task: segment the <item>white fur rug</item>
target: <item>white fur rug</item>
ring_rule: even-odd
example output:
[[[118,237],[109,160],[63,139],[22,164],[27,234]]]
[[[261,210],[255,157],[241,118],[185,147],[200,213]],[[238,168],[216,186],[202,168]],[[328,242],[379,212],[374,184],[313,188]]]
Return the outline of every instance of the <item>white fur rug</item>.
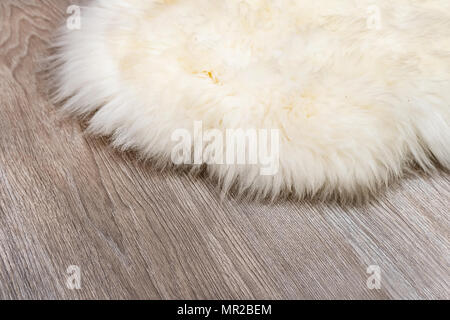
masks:
[[[115,146],[137,150],[147,158],[156,159],[159,164],[192,163],[195,169],[202,163],[208,163],[207,170],[226,191],[235,186],[239,193],[267,197],[283,195],[355,198],[367,196],[416,164],[428,171],[438,164],[450,169],[450,0],[110,0],[95,0],[82,10],[78,26],[64,29],[56,45],[59,51],[55,58],[56,100],[64,101],[64,110],[73,114],[90,116],[89,129],[92,133],[111,136]],[[244,129],[249,143],[243,147],[245,161],[233,163],[226,133],[229,129]],[[251,154],[256,143],[260,151],[266,149],[266,158],[259,151],[254,159]],[[225,141],[216,148],[211,148],[212,141]],[[216,155],[221,147],[225,150],[222,158]],[[187,131],[192,133],[191,140],[184,136]]]

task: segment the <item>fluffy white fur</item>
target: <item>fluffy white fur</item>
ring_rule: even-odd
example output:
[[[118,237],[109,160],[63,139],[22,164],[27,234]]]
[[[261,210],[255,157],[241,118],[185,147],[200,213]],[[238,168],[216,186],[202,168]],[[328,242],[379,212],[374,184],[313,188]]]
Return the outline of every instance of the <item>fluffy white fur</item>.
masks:
[[[64,30],[56,45],[59,51],[55,56],[56,99],[64,102],[64,110],[79,115],[91,115],[89,129],[96,134],[109,135],[116,146],[138,150],[146,157],[169,163],[172,146],[171,135],[176,128],[192,128],[194,120],[202,120],[205,128],[278,128],[282,134],[280,144],[280,170],[276,176],[260,176],[258,166],[210,165],[206,169],[227,190],[235,186],[239,192],[265,197],[286,194],[327,197],[334,195],[348,199],[369,194],[402,173],[415,162],[427,171],[439,163],[446,168],[450,168],[450,0],[130,0],[95,0],[82,10],[82,29],[77,31]],[[380,29],[369,27],[374,4],[380,10]]]

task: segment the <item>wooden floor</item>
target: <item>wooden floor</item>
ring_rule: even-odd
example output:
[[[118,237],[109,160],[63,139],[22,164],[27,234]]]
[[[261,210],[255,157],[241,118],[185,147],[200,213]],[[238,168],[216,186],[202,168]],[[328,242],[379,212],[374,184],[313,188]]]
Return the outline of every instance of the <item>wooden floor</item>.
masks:
[[[410,177],[394,185],[375,202],[358,207],[291,201],[270,204],[242,202],[232,198],[221,200],[215,185],[207,180],[169,171],[159,173],[149,164],[138,163],[131,154],[120,153],[110,148],[106,140],[84,136],[78,121],[61,119],[55,106],[49,103],[45,81],[40,80],[39,62],[48,55],[49,40],[56,27],[63,22],[69,0],[0,0],[0,299],[41,298],[57,299],[104,298],[170,299],[237,298],[363,298],[450,298],[449,235],[450,178],[448,173],[438,172],[432,176]],[[71,290],[66,286],[67,268],[71,265],[79,266],[81,273],[81,290]],[[369,265],[379,265],[381,272],[381,289],[370,290],[366,285]]]

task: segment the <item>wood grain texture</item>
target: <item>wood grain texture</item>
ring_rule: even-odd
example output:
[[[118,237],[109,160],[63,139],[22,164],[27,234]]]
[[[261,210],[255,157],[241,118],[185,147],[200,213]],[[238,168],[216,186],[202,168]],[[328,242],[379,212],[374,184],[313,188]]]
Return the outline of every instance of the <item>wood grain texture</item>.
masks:
[[[132,154],[120,153],[108,146],[107,140],[84,136],[78,121],[60,119],[55,106],[49,102],[45,81],[39,80],[40,61],[49,55],[49,42],[56,28],[63,23],[67,6],[76,0],[0,0],[0,299],[117,299],[286,298],[290,299],[337,298],[370,299],[401,298],[450,299],[449,239],[450,178],[447,172],[437,172],[431,176],[411,176],[394,185],[375,202],[358,207],[345,207],[334,204],[286,201],[270,204],[245,202],[230,198],[222,200],[214,184],[206,180],[170,171],[161,172],[136,160]],[[79,265],[82,273],[82,289],[73,291],[65,286],[68,265]],[[380,265],[382,280],[380,290],[369,290],[366,285],[368,265]]]

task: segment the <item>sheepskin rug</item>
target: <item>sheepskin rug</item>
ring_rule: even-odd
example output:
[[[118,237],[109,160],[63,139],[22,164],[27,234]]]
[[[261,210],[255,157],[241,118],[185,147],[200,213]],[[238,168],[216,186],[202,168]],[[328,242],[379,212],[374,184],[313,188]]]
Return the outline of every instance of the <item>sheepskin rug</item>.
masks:
[[[89,117],[89,132],[110,137],[114,146],[138,151],[144,158],[153,159],[156,164],[175,164],[173,150],[182,143],[174,138],[175,132],[193,132],[187,148],[181,147],[182,152],[194,150],[192,156],[204,161],[192,161],[192,167],[206,171],[226,191],[235,188],[237,193],[263,197],[276,197],[287,194],[302,197],[357,199],[370,195],[411,168],[418,166],[428,171],[439,165],[450,169],[450,0],[115,0],[93,0],[81,9],[80,25],[76,28],[64,27],[56,42],[57,52],[53,58],[53,79],[56,85],[55,98],[67,113]],[[195,151],[195,145],[203,136],[197,132],[200,127],[203,132],[225,133],[228,129],[266,131],[271,138],[257,140],[272,156],[274,171],[262,172],[263,161],[239,163],[213,161],[217,149],[207,147],[213,139],[204,139],[201,151]],[[252,146],[249,142],[244,151],[248,153]],[[222,148],[231,148],[226,142]],[[190,161],[181,161],[183,167]]]

